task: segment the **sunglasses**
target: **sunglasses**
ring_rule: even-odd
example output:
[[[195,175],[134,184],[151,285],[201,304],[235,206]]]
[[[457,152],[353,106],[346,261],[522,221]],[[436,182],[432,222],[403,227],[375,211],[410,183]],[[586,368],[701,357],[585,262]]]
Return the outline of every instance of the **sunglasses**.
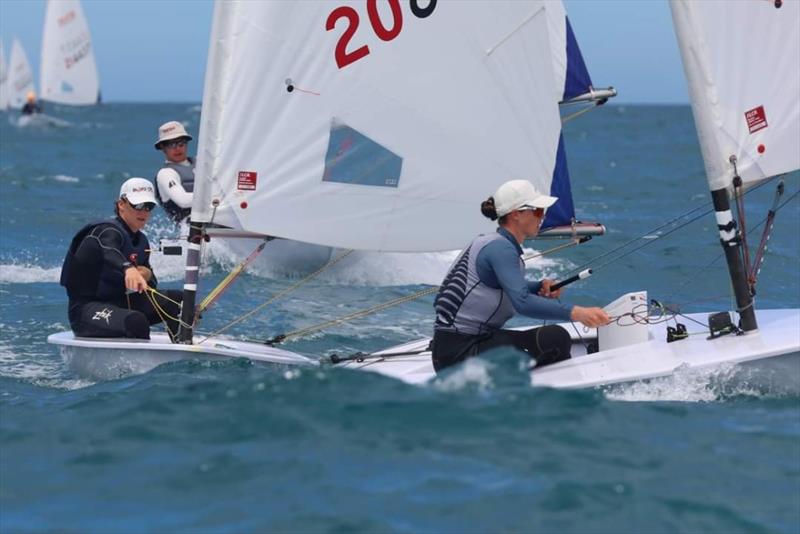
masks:
[[[545,209],[543,208],[530,206],[528,205],[524,205],[517,210],[518,211],[533,211],[533,214],[538,217],[542,217],[545,213]]]
[[[162,143],[162,147],[167,148],[185,147],[188,143],[188,140],[184,139],[181,139],[177,140],[167,141]]]
[[[137,211],[142,211],[151,212],[155,207],[155,203],[150,202],[146,202],[137,204],[132,204],[126,197],[125,199],[126,203],[132,208]]]

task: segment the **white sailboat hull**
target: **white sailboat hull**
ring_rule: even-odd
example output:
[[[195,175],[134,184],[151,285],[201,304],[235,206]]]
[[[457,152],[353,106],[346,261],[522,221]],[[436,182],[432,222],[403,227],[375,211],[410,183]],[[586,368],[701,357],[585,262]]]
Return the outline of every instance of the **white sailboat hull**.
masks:
[[[667,343],[666,323],[650,325],[647,341],[587,355],[583,344],[570,324],[563,324],[573,335],[572,359],[531,371],[533,385],[560,388],[582,388],[638,381],[667,376],[693,369],[704,369],[741,364],[761,366],[765,365],[781,375],[782,380],[792,383],[800,392],[800,309],[758,311],[759,331],[741,336],[729,335],[710,340],[704,327],[687,320],[681,320],[691,335],[686,339]],[[379,373],[411,383],[423,383],[435,376],[429,351],[417,355],[365,360],[346,364],[347,366]],[[381,351],[375,355],[424,350],[430,340],[425,339]],[[580,332],[585,341],[596,340],[596,332]],[[707,314],[689,314],[691,318],[701,322],[706,322]]]
[[[573,356],[570,360],[533,370],[531,374],[533,385],[557,388],[583,388],[639,381],[668,376],[689,370],[722,368],[737,365],[758,369],[762,380],[781,380],[785,389],[800,391],[800,309],[764,310],[757,312],[760,329],[751,334],[741,336],[729,335],[709,341],[703,327],[688,320],[683,321],[691,335],[687,339],[666,343],[666,323],[650,325],[647,341],[587,355],[583,342],[596,339],[595,331],[581,332],[582,342],[570,324],[562,325],[573,332]],[[223,360],[230,358],[246,358],[253,361],[284,366],[318,366],[319,362],[315,359],[292,352],[255,343],[217,338],[195,345],[172,345],[165,334],[153,334],[150,341],[115,339],[77,338],[69,331],[48,336],[48,342],[59,346],[63,356],[73,370],[84,376],[100,379],[111,379],[130,374],[146,372],[163,363],[185,359]],[[362,362],[350,361],[335,366],[379,373],[413,384],[425,383],[435,376],[427,346],[430,340],[426,338],[390,348],[368,356]],[[423,351],[409,356],[379,357],[395,353]],[[690,318],[703,322],[707,314],[690,314]]]
[[[69,122],[43,113],[35,113],[37,114],[22,115],[18,116],[14,124],[20,128],[45,128],[49,127],[62,128],[71,126]]]
[[[139,340],[120,338],[78,338],[71,332],[62,332],[48,336],[48,342],[59,347],[61,355],[70,368],[81,376],[102,380],[116,379],[125,376],[147,372],[164,363],[190,359],[215,360],[227,360],[233,358],[244,358],[254,361],[283,366],[319,366],[318,360],[298,354],[260,344],[220,338],[210,338],[199,344],[189,345],[170,343],[167,333],[153,333],[150,340]]]

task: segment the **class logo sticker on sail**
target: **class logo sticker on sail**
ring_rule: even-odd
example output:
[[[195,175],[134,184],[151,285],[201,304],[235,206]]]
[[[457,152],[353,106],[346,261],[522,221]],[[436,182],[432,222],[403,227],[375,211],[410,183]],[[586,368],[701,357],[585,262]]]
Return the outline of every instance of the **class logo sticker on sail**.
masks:
[[[237,177],[237,190],[256,191],[257,177],[257,172],[249,171],[239,171]]]
[[[749,133],[752,134],[768,126],[765,111],[763,106],[758,106],[758,107],[745,112],[745,117],[749,129]]]

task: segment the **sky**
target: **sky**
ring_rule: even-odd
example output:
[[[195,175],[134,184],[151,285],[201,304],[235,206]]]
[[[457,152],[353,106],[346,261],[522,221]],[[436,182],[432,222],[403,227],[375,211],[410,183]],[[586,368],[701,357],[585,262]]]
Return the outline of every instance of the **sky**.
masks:
[[[82,5],[90,26],[104,102],[200,102],[213,8],[212,0],[83,0]],[[566,8],[595,86],[600,87],[614,86],[619,92],[617,103],[652,103],[679,104],[689,102],[667,0],[564,0]],[[7,62],[13,36],[17,36],[25,49],[38,82],[39,59],[45,0],[0,0],[0,31]]]

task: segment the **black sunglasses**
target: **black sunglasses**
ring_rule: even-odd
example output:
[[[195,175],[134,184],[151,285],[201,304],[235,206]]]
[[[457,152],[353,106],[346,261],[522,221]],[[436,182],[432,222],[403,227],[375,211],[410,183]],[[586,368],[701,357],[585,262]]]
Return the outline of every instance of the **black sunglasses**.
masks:
[[[183,147],[187,145],[189,141],[185,139],[177,139],[179,140],[166,141],[162,143],[162,147],[167,148]]]
[[[124,196],[126,203],[136,211],[144,211],[151,212],[155,207],[155,203],[150,202],[146,202],[137,204],[133,204]]]

